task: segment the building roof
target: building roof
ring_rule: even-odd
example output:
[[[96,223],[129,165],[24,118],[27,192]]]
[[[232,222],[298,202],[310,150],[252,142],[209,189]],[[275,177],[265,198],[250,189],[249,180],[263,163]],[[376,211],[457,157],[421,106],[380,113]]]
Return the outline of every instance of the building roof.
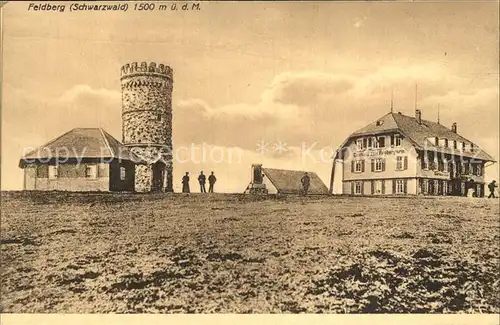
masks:
[[[297,194],[301,193],[302,189],[302,185],[301,180],[304,175],[305,171],[287,170],[267,168],[262,168],[263,173],[276,188],[280,194]],[[310,178],[309,194],[329,194],[328,189],[324,183],[321,180],[316,173],[311,172],[307,172]]]
[[[127,160],[141,163],[141,159],[107,132],[101,128],[74,128],[34,150],[33,150],[22,157],[20,163],[22,165],[28,160],[47,160],[53,158],[77,159],[90,158],[110,159],[114,158],[122,160]]]
[[[341,147],[345,145],[348,140],[359,136],[372,135],[383,133],[398,132],[408,139],[418,149],[432,150],[445,153],[458,154],[450,144],[450,148],[436,146],[434,142],[429,141],[429,139],[437,137],[441,139],[448,139],[448,141],[453,141],[469,143],[474,145],[474,152],[460,152],[460,155],[480,159],[487,161],[495,161],[495,159],[474,143],[448,128],[438,123],[422,119],[422,124],[418,123],[416,118],[399,113],[393,113],[391,112],[351,134]]]

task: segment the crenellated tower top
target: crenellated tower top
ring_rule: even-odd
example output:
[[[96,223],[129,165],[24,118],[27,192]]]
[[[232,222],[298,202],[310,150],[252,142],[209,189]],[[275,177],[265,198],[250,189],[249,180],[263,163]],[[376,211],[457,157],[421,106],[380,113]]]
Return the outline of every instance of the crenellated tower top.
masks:
[[[172,79],[173,72],[172,68],[167,65],[161,64],[158,65],[154,62],[146,63],[148,62],[141,62],[140,66],[137,62],[131,62],[133,63],[123,65],[121,69],[121,79],[134,76],[147,75],[155,75]]]

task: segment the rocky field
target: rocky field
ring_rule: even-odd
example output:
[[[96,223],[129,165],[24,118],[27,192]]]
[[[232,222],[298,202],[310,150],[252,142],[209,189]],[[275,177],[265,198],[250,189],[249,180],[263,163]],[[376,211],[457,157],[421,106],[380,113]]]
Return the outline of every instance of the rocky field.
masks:
[[[30,193],[3,192],[1,206],[2,312],[111,313],[473,313],[499,313],[499,205],[497,200],[457,198],[393,198],[313,197],[259,198],[240,195],[166,195]]]

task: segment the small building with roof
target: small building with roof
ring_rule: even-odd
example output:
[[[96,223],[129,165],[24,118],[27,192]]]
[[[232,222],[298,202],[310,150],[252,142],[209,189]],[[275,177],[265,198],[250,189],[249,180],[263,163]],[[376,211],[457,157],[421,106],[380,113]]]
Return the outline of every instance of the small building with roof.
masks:
[[[303,189],[301,179],[307,173],[310,179],[310,185],[308,191],[308,195],[327,195],[329,194],[327,186],[323,182],[316,173],[307,171],[289,170],[269,168],[263,168],[261,164],[252,165],[251,181],[244,192],[248,194],[303,194]]]
[[[462,196],[472,192],[481,198],[485,192],[484,168],[496,160],[472,141],[460,135],[457,131],[457,124],[453,123],[450,129],[438,123],[422,119],[422,112],[417,109],[414,117],[392,111],[353,133],[341,144],[334,157],[330,189],[332,193],[336,173],[342,173],[342,194],[363,195],[451,195]]]
[[[25,155],[20,159],[19,166],[24,172],[24,190],[88,191],[134,191],[135,165],[145,164],[145,162],[107,132],[101,128],[76,128],[67,132]]]

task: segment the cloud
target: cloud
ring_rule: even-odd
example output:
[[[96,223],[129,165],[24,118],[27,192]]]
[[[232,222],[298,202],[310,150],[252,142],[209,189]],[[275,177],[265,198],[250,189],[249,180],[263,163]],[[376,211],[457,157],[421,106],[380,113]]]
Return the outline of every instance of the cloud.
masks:
[[[107,100],[115,102],[120,101],[121,97],[121,93],[118,91],[110,90],[103,88],[98,89],[94,89],[89,85],[82,84],[74,86],[62,94],[58,99],[58,101],[63,102],[69,102],[89,100]]]
[[[371,96],[378,95],[382,93],[386,96],[393,90],[398,90],[398,93],[404,92],[403,95],[412,94],[411,98],[414,98],[414,90],[415,85],[419,85],[419,93],[427,94],[428,89],[432,88],[432,92],[443,92],[448,87],[453,88],[457,86],[457,78],[450,76],[448,72],[439,63],[433,63],[409,65],[404,62],[399,62],[394,64],[381,67],[375,71],[362,75],[357,78],[356,83],[352,90],[352,96]]]
[[[364,26],[364,21],[367,19],[365,15],[364,17],[360,18],[357,18],[355,23],[352,25],[356,28],[360,28]]]
[[[323,102],[332,97],[336,96],[349,90],[354,86],[354,78],[349,76],[332,74],[314,71],[305,71],[303,72],[288,72],[277,76],[273,81],[270,88],[264,92],[263,97],[273,102],[306,107],[316,103]]]
[[[473,90],[465,89],[459,89],[451,90],[443,94],[434,95],[428,96],[423,103],[439,103],[445,107],[448,107],[452,109],[456,112],[470,112],[471,110],[475,111],[479,108],[485,109],[492,112],[498,112],[498,110],[486,109],[490,107],[493,103],[498,102],[499,94],[498,87],[492,87],[488,88],[478,89]]]

